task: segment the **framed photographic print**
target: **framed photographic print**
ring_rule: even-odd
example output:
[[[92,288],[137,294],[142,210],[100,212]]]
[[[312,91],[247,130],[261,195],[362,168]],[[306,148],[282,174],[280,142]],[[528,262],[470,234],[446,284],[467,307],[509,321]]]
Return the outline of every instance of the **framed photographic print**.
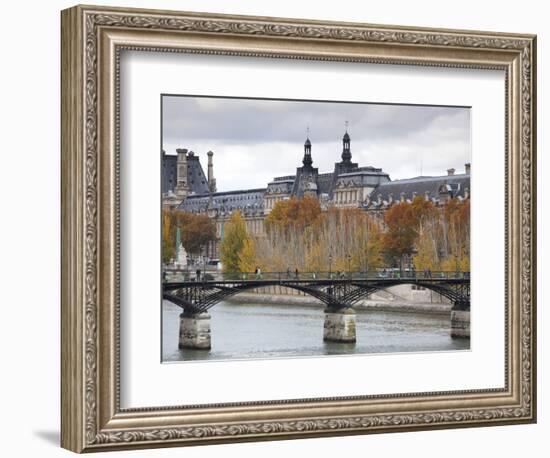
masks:
[[[536,38],[528,35],[83,6],[62,11],[62,447],[78,452],[533,422],[536,418],[535,234]]]

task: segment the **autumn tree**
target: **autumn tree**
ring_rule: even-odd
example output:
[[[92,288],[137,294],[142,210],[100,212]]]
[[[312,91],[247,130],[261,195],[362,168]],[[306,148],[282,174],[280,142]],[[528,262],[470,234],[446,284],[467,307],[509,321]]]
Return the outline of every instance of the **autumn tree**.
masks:
[[[260,267],[256,255],[255,241],[253,237],[247,236],[244,240],[242,248],[239,253],[238,266],[240,272],[253,272],[258,267]]]
[[[416,253],[412,260],[417,271],[423,271],[427,269],[431,271],[439,270],[440,266],[438,257],[437,242],[433,232],[425,224],[420,225],[417,243]]]
[[[413,254],[414,249],[417,236],[417,219],[412,205],[406,202],[401,202],[392,206],[384,215],[384,221],[386,226],[386,230],[382,238],[382,249],[386,257],[394,264],[398,263],[401,267],[404,256]]]
[[[319,240],[312,240],[309,246],[306,257],[305,262],[305,270],[313,272],[320,272],[326,270],[327,260],[326,250],[321,241]]]
[[[306,196],[301,198],[292,198],[276,202],[273,209],[266,218],[265,222],[266,230],[269,231],[275,229],[286,231],[293,229],[300,231],[310,226],[316,222],[321,215],[321,207],[318,199],[310,196]]]
[[[310,212],[305,210],[303,219],[295,212],[300,210],[298,199],[280,202],[274,215],[270,215],[270,225],[265,237],[256,240],[256,258],[260,264],[268,266],[273,271],[298,270],[311,272],[361,270],[373,269],[381,265],[380,246],[380,230],[379,223],[365,212],[359,209],[329,207],[328,211],[321,213],[316,199],[307,198],[305,208],[314,209]]]
[[[469,271],[470,267],[470,204],[469,200],[450,199],[445,205],[443,209],[444,239],[444,247],[446,258],[443,265],[446,270],[454,270]]]
[[[180,220],[180,226],[182,229],[182,243],[184,247],[189,253],[200,254],[204,246],[216,239],[216,228],[214,222],[205,214],[200,214],[196,215],[188,212],[179,212],[183,214]]]
[[[167,210],[163,210],[162,215],[162,261],[166,263],[175,258],[175,232],[174,219],[173,212]]]
[[[366,271],[378,268],[383,265],[382,240],[382,234],[379,225],[372,221],[366,226],[369,227],[368,237],[366,238],[366,242],[363,247],[363,251],[361,253],[362,258],[360,264],[360,269]]]
[[[429,200],[422,196],[416,196],[411,203],[415,219],[415,226],[417,233],[416,248],[416,252],[413,258],[413,262],[415,269],[422,271],[428,269],[432,271],[439,269],[438,242],[440,219],[440,212],[430,199]]]
[[[181,236],[181,242],[186,251],[193,254],[201,254],[203,247],[210,242],[216,240],[216,230],[214,222],[205,214],[195,214],[188,212],[176,210],[163,210],[162,217],[162,257],[164,262],[168,262],[176,256],[176,232],[179,227]]]
[[[229,220],[225,226],[224,235],[220,245],[221,260],[223,268],[225,272],[237,272],[241,271],[240,267],[241,257],[241,253],[245,245],[245,242],[248,238],[245,221],[242,215],[239,211],[234,211]]]

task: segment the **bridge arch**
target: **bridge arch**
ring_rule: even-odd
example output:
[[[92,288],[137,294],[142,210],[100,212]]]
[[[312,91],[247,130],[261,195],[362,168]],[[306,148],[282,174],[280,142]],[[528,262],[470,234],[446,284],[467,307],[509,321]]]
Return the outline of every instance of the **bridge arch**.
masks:
[[[230,287],[223,286],[218,284],[198,283],[194,288],[201,287],[204,294],[203,300],[200,300],[200,294],[190,298],[188,294],[180,295],[177,289],[169,292],[163,291],[163,299],[171,302],[183,308],[184,313],[191,315],[202,313],[207,311],[223,300],[250,290],[271,286],[282,286],[302,292],[318,299],[328,306],[334,302],[328,293],[318,288],[314,288],[290,282],[282,284],[280,281],[266,281],[259,284],[252,284],[248,283]],[[193,301],[193,299],[199,299],[199,301]]]
[[[181,307],[186,315],[192,315],[199,314],[207,311],[221,301],[249,290],[270,286],[282,286],[302,292],[318,299],[330,308],[341,309],[352,306],[374,292],[399,285],[408,284],[420,286],[433,291],[450,300],[456,308],[469,308],[469,283],[426,279],[422,280],[406,279],[369,279],[361,281],[345,280],[307,281],[277,280],[230,282],[223,284],[219,282],[207,282],[182,285],[179,289],[177,284],[172,288],[163,290],[163,298]]]
[[[390,282],[379,283],[375,281],[365,285],[352,283],[357,288],[355,290],[345,297],[350,304],[355,303],[373,293],[378,291],[385,290],[394,286],[407,285],[422,287],[437,293],[454,303],[462,300],[469,299],[469,286],[467,292],[461,290],[464,288],[453,288],[448,284],[443,283],[439,284],[427,281],[418,281],[411,279],[404,279]]]

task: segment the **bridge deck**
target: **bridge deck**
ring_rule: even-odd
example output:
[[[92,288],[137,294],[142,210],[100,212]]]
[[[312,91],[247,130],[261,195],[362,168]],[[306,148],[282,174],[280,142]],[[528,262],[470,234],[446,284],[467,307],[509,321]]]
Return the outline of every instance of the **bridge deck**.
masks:
[[[254,284],[259,287],[277,284],[283,285],[290,284],[333,285],[348,283],[364,283],[368,282],[393,284],[420,283],[444,283],[448,284],[457,283],[466,283],[470,281],[469,272],[434,272],[428,273],[394,272],[383,274],[367,274],[360,272],[333,273],[327,272],[303,272],[298,274],[285,272],[270,272],[258,274],[254,273],[233,273],[199,274],[186,272],[188,279],[184,281],[164,281],[165,288],[182,287],[194,287],[198,284],[206,284],[211,285],[216,284],[233,285]]]
[[[470,281],[468,272],[437,272],[433,273],[423,272],[419,276],[414,272],[393,272],[389,275],[371,275],[359,272],[336,275],[330,272],[325,275],[317,273],[299,273],[294,275],[287,273],[267,273],[221,274],[217,276],[200,275],[197,271],[196,277],[185,281],[163,282],[163,297],[179,305],[189,314],[204,312],[217,303],[231,296],[247,290],[264,287],[278,285],[298,290],[319,299],[329,307],[339,309],[347,307],[378,290],[402,284],[415,284],[432,290],[451,300],[456,307],[463,309],[469,308],[470,294]]]

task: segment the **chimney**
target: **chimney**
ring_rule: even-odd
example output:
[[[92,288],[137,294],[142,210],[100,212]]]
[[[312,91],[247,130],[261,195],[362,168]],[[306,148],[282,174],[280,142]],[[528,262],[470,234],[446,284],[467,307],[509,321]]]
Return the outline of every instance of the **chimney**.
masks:
[[[211,151],[207,151],[208,161],[208,186],[211,193],[216,192],[216,184],[213,172],[213,154],[215,154]]]
[[[466,163],[465,166],[465,172],[466,174],[470,174],[471,165],[470,163]]]
[[[453,176],[455,172],[455,169],[453,168],[451,168],[447,170],[448,177],[449,176]]]
[[[188,187],[187,178],[188,174],[187,167],[187,149],[181,149],[176,149],[177,155],[177,167],[176,171],[177,175],[175,192],[177,196],[181,197],[185,197],[189,191]]]

